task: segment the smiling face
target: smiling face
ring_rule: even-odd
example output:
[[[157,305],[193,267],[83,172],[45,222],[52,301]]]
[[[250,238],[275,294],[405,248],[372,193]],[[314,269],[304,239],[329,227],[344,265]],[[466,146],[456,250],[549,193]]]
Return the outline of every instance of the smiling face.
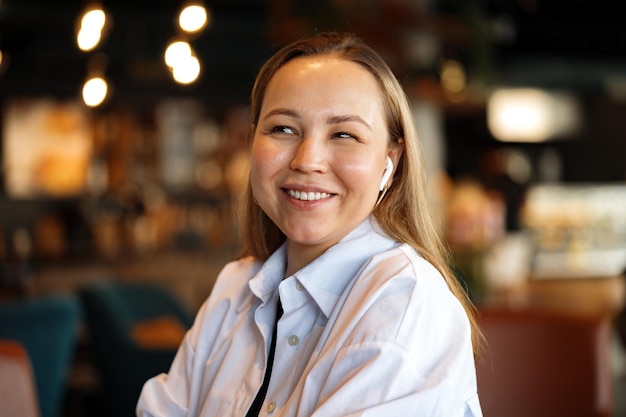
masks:
[[[369,72],[357,64],[331,55],[295,58],[275,72],[266,90],[254,136],[252,151],[251,182],[254,197],[267,216],[286,234],[288,255],[288,273],[295,272],[336,243],[359,224],[371,213],[377,198],[388,154],[395,163],[399,156],[397,148],[390,148],[380,89],[376,80]]]

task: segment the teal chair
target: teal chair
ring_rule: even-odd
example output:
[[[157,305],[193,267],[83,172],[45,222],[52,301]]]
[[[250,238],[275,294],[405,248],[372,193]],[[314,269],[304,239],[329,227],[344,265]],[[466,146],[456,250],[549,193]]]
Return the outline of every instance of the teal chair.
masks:
[[[147,347],[137,342],[133,335],[133,330],[138,325],[165,317],[180,324],[181,328],[185,331],[191,326],[193,317],[172,293],[164,288],[150,283],[117,282],[112,280],[94,283],[81,289],[79,292],[89,332],[94,357],[99,374],[108,415],[119,417],[135,417],[135,407],[143,385],[148,379],[160,373],[168,371],[176,353],[178,346],[160,347]]]
[[[67,385],[67,376],[76,345],[78,327],[80,316],[80,305],[77,298],[69,296],[54,296],[38,297],[0,302],[0,339],[7,339],[17,341],[24,347],[30,358],[35,380],[37,396],[41,417],[60,417]]]

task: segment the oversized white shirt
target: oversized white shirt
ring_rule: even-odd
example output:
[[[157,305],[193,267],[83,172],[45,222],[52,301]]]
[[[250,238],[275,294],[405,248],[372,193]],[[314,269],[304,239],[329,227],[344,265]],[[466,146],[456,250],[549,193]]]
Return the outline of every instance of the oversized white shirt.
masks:
[[[260,416],[287,417],[375,416],[482,417],[478,398],[469,322],[463,308],[448,288],[440,273],[409,246],[396,242],[381,232],[372,219],[368,219],[318,258],[290,277],[285,278],[286,252],[283,244],[264,264],[249,258],[229,263],[220,274],[208,300],[204,303],[178,351],[169,373],[156,376],[145,383],[137,408],[137,416],[172,417],[244,417],[263,381],[279,293],[284,312],[279,321],[274,366],[267,394]]]

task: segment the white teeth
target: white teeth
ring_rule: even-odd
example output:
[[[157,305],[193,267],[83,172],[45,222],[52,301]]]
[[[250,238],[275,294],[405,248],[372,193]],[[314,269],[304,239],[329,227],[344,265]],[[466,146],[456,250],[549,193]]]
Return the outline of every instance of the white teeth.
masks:
[[[321,192],[323,193],[317,192],[302,192],[294,190],[288,190],[288,194],[292,197],[304,201],[311,201],[323,199],[331,197],[329,193]]]

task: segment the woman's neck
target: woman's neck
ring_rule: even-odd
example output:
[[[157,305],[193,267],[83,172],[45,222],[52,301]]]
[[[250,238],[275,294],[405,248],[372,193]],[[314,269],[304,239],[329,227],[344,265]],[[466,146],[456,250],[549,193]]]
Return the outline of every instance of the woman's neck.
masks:
[[[285,275],[285,277],[289,277],[310,263],[324,253],[330,246],[326,245],[303,245],[293,241],[287,240],[286,253],[287,251],[287,265]]]

